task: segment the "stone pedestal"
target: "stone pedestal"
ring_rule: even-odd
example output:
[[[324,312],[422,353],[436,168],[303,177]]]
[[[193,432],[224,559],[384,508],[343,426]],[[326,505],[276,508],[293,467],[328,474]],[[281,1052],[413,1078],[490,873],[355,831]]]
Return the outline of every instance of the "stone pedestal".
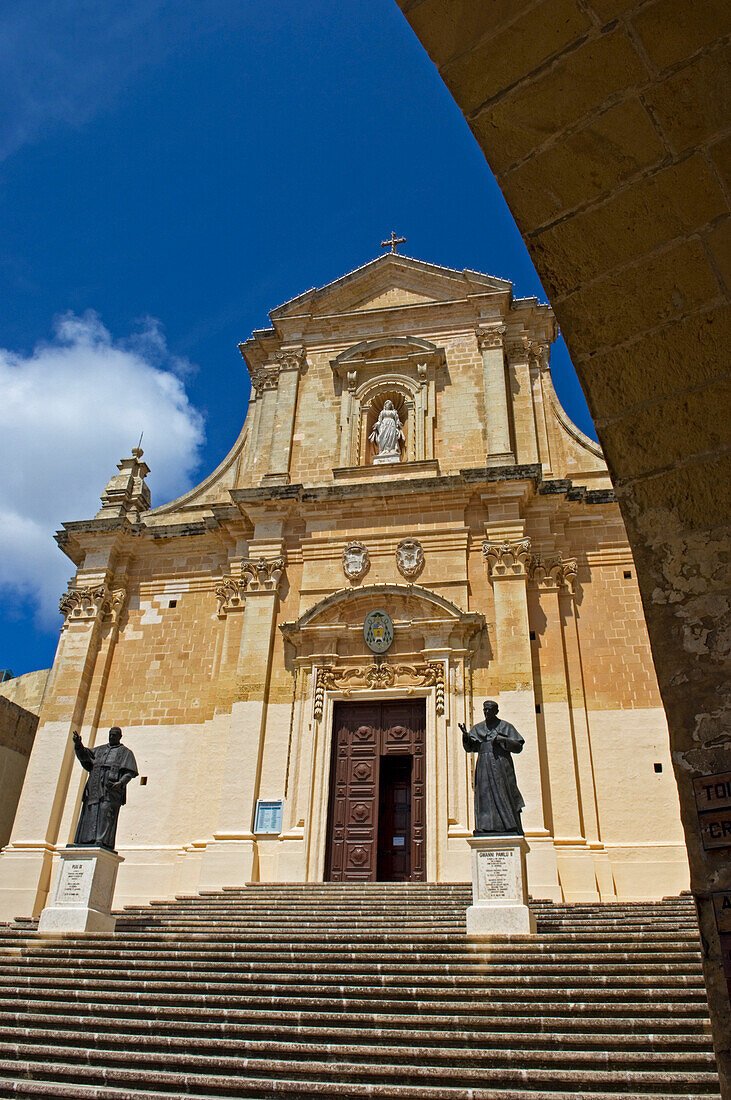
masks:
[[[58,936],[87,932],[109,933],[114,931],[117,919],[110,915],[118,868],[124,858],[115,852],[95,847],[68,847],[60,852],[60,863],[49,903],[41,913],[38,928],[39,935]]]
[[[532,934],[536,932],[535,919],[527,904],[526,855],[529,846],[523,836],[506,835],[502,836],[474,837],[468,839],[472,854],[472,874],[473,904],[466,910],[467,935],[488,936],[495,934]]]

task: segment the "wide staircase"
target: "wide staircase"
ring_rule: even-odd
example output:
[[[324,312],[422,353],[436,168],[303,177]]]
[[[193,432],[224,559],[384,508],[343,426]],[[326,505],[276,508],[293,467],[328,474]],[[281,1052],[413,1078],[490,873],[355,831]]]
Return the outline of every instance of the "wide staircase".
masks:
[[[176,1097],[265,1098],[360,1097],[480,1100],[612,1100],[719,1097],[700,962],[698,932],[691,898],[676,898],[653,904],[559,905],[535,902],[539,935],[472,940],[465,935],[464,913],[472,897],[466,885],[366,885],[256,885],[123,910],[115,934],[40,941],[30,921],[0,926],[0,1097],[60,1097],[102,1100],[161,1100]]]

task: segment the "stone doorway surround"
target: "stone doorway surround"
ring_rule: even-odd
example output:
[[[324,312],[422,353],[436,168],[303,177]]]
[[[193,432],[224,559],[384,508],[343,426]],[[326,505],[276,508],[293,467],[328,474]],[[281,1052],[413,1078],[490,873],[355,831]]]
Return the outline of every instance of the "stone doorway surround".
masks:
[[[296,620],[280,627],[289,647],[288,659],[297,673],[287,767],[283,831],[280,840],[280,874],[283,879],[300,872],[304,844],[304,876],[307,881],[323,882],[326,859],[326,840],[334,708],[340,701],[426,700],[426,881],[439,881],[447,867],[449,841],[471,835],[472,802],[469,763],[454,732],[458,722],[472,723],[471,660],[478,634],[485,627],[482,614],[463,611],[448,600],[416,585],[380,584],[336,591]],[[366,649],[361,630],[366,613],[379,606],[391,613],[396,635],[392,650],[378,659]],[[469,876],[469,851],[466,845],[462,881]]]
[[[371,882],[398,881],[393,876],[382,874],[382,864],[390,853],[392,859],[407,856],[408,874],[398,876],[402,881],[426,881],[426,843],[424,813],[426,805],[425,762],[425,707],[422,700],[408,697],[389,701],[372,700],[335,705],[332,737],[325,872],[325,881],[346,882]],[[388,798],[389,784],[384,785],[384,764],[408,761],[408,827],[401,836],[402,850],[397,853],[382,843],[385,828],[390,822],[389,837],[394,833],[393,817],[394,805]]]

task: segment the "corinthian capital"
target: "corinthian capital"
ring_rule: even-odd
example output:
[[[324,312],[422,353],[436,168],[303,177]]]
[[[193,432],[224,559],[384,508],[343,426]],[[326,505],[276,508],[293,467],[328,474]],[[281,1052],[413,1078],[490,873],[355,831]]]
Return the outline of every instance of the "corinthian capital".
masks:
[[[214,588],[218,606],[217,613],[220,618],[225,617],[229,612],[243,609],[247,596],[253,593],[277,591],[286,563],[284,557],[266,559],[262,557],[256,560],[245,560],[240,563],[240,575],[224,575]]]
[[[266,390],[274,390],[278,388],[279,378],[279,365],[270,365],[258,367],[251,371],[252,386],[258,398]]]
[[[103,621],[108,615],[113,623],[117,623],[126,602],[126,590],[122,587],[117,587],[111,590],[103,583],[95,586],[85,587],[70,587],[68,591],[61,596],[58,609],[65,618],[63,630],[72,622],[86,622]]]
[[[577,559],[563,559],[560,550],[556,555],[546,561],[539,556],[532,556],[530,563],[530,577],[540,588],[561,588],[566,587],[573,594],[577,570]]]
[[[488,541],[483,542],[483,554],[487,562],[492,579],[499,578],[526,575],[530,559],[531,539],[527,537],[520,540],[495,543]]]
[[[510,360],[527,361],[529,357],[529,341],[527,336],[512,336],[506,342],[506,350]]]
[[[275,359],[279,366],[280,371],[297,371],[301,373],[304,369],[306,365],[306,353],[304,347],[298,347],[275,352]]]
[[[501,348],[504,342],[503,338],[505,331],[505,327],[503,324],[489,328],[476,330],[476,335],[478,346],[480,351]]]

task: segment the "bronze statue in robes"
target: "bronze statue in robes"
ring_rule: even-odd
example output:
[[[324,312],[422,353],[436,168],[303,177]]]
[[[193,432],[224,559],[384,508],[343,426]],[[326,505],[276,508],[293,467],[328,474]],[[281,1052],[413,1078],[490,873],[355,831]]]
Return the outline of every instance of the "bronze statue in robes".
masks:
[[[114,851],[115,847],[117,821],[120,807],[126,803],[126,787],[130,780],[138,775],[135,758],[131,751],[121,743],[122,732],[119,727],[112,727],[109,731],[108,744],[92,749],[84,746],[78,733],[74,730],[73,739],[75,753],[82,766],[90,773],[82,797],[82,807],[73,845],[87,847],[101,847]]]
[[[511,724],[497,718],[498,704],[490,699],[483,704],[485,720],[476,724],[468,731],[465,725],[460,723],[465,751],[478,753],[474,784],[475,794],[475,836],[508,835],[523,835],[520,815],[524,804],[517,785],[511,754],[522,751],[524,739]]]

